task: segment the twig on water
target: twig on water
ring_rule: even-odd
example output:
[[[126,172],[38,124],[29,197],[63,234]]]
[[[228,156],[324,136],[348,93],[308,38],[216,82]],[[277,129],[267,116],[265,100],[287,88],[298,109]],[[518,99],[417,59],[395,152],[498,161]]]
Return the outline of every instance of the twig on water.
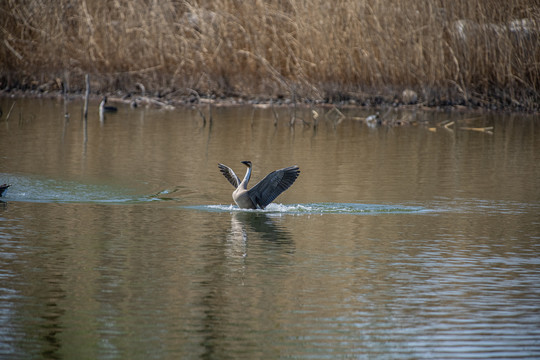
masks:
[[[203,127],[206,126],[206,121],[207,123],[206,117],[200,109],[201,108],[197,107],[196,108],[203,121]],[[199,104],[201,104],[201,98],[198,92],[193,89],[188,88],[187,90],[188,90],[197,97],[198,103]]]
[[[455,122],[453,121],[449,121],[451,122],[446,123],[443,127],[449,130],[451,130],[449,127],[453,125],[454,125]]]
[[[6,117],[6,123],[9,120],[10,116],[16,102],[17,101],[14,101]]]
[[[290,123],[289,122],[290,127],[293,127],[296,120],[296,110],[297,106],[296,101],[296,93],[293,89],[293,115],[291,116]]]
[[[325,115],[329,118],[332,114],[333,119],[331,119],[333,122],[334,127],[338,125],[346,118],[344,114],[338,109],[335,106]]]
[[[203,121],[203,127],[206,126],[206,118],[202,111],[201,111],[199,107],[196,107],[197,110]]]
[[[188,90],[197,97],[197,101],[199,105],[205,102],[201,98],[199,94],[196,90],[188,88],[187,90]],[[211,123],[213,119],[212,112],[212,101],[210,100],[206,102],[208,103],[208,108],[209,122]],[[206,117],[198,107],[197,109],[199,113],[203,119],[203,125],[206,125]]]
[[[312,109],[311,111],[313,120],[313,125],[315,129],[318,125],[319,119],[319,114],[316,110]]]
[[[277,127],[278,123],[279,117],[273,105],[273,101],[271,101],[270,104],[273,113],[274,119],[274,127]]]
[[[83,115],[85,120],[87,119],[88,111],[88,107],[90,91],[90,85],[89,74],[86,74],[85,77],[85,82],[86,86],[85,97],[84,108]]]
[[[253,105],[251,108],[250,124],[252,127],[254,123],[254,121],[255,108]]]
[[[461,130],[467,130],[480,132],[484,132],[489,134],[493,134],[492,129],[493,131],[493,126],[489,126],[491,127],[460,127]]]

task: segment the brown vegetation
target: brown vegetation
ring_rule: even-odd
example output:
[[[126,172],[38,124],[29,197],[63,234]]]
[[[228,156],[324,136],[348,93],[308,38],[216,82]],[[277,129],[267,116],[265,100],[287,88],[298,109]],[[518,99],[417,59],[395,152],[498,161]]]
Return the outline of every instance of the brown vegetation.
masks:
[[[169,0],[59,1],[31,0],[5,0],[0,3],[0,88],[5,89],[19,88],[45,91],[67,86],[71,92],[84,89],[84,74],[89,73],[94,80],[93,89],[101,92],[114,90],[133,91],[137,82],[152,93],[188,95],[195,91],[207,95],[275,98],[280,97],[329,101],[354,100],[371,104],[381,101],[401,101],[402,90],[411,89],[418,94],[418,101],[427,104],[457,104],[537,110],[540,102],[540,7],[537,0],[494,1],[390,0],[269,0],[247,1],[233,0],[197,1]]]

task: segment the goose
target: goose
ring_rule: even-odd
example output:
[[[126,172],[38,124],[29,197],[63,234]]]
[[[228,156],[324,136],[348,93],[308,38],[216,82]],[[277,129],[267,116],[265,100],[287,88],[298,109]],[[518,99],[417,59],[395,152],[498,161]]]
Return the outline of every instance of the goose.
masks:
[[[0,197],[2,197],[10,186],[12,185],[8,184],[3,184],[1,185],[0,186]]]
[[[101,113],[108,112],[116,112],[117,110],[117,108],[113,106],[106,106],[107,100],[107,96],[104,96],[100,104],[99,109]]]
[[[248,209],[263,209],[282,193],[286,190],[293,184],[300,173],[299,167],[296,165],[273,171],[249,190],[246,188],[250,179],[252,170],[252,165],[251,161],[242,161],[241,163],[247,166],[247,171],[243,180],[239,179],[232,169],[225,165],[218,163],[218,167],[227,180],[234,186],[236,190],[232,194],[233,199],[239,208]]]
[[[370,127],[376,127],[382,124],[382,120],[378,111],[376,114],[368,116],[365,120],[366,124]]]

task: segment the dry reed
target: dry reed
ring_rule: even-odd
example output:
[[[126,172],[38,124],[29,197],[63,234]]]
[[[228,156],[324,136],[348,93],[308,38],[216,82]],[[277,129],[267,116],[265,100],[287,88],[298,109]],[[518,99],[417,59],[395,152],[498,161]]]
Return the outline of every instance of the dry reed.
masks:
[[[268,0],[250,1],[230,0],[200,1],[148,0],[81,1],[5,0],[0,3],[0,87],[49,90],[61,86],[77,91],[84,89],[84,75],[90,73],[97,91],[134,90],[137,83],[143,84],[150,93],[188,95],[192,89],[206,95],[304,99],[334,101],[353,99],[368,102],[400,100],[402,90],[411,89],[418,93],[419,101],[429,104],[457,103],[538,110],[540,99],[540,8],[537,0],[496,1],[390,0]]]

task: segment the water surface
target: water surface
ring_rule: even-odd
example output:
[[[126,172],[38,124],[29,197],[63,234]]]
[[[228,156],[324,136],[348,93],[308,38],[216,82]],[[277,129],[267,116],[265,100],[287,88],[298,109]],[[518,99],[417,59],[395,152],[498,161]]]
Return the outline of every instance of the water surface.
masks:
[[[7,122],[6,114],[14,99],[0,99],[4,114],[0,121],[0,181],[13,184],[0,206],[0,358],[104,359],[201,358],[439,358],[540,358],[540,119],[531,116],[433,113],[392,113],[388,116],[413,117],[411,126],[370,128],[361,119],[370,113],[343,109],[348,118],[340,122],[324,116],[317,126],[287,125],[293,110],[279,108],[277,128],[272,109],[246,108],[213,108],[213,122],[204,124],[197,110],[190,109],[164,110],[122,107],[101,122],[94,103],[87,124],[80,119],[81,103],[17,99]],[[264,211],[240,210],[231,201],[232,188],[218,170],[217,162],[228,164],[243,177],[242,159],[254,162],[254,182],[275,169],[298,163],[302,172],[296,183]],[[494,127],[490,133],[464,129],[460,127]],[[295,114],[311,122],[309,109]],[[450,120],[457,125],[445,128]]]

